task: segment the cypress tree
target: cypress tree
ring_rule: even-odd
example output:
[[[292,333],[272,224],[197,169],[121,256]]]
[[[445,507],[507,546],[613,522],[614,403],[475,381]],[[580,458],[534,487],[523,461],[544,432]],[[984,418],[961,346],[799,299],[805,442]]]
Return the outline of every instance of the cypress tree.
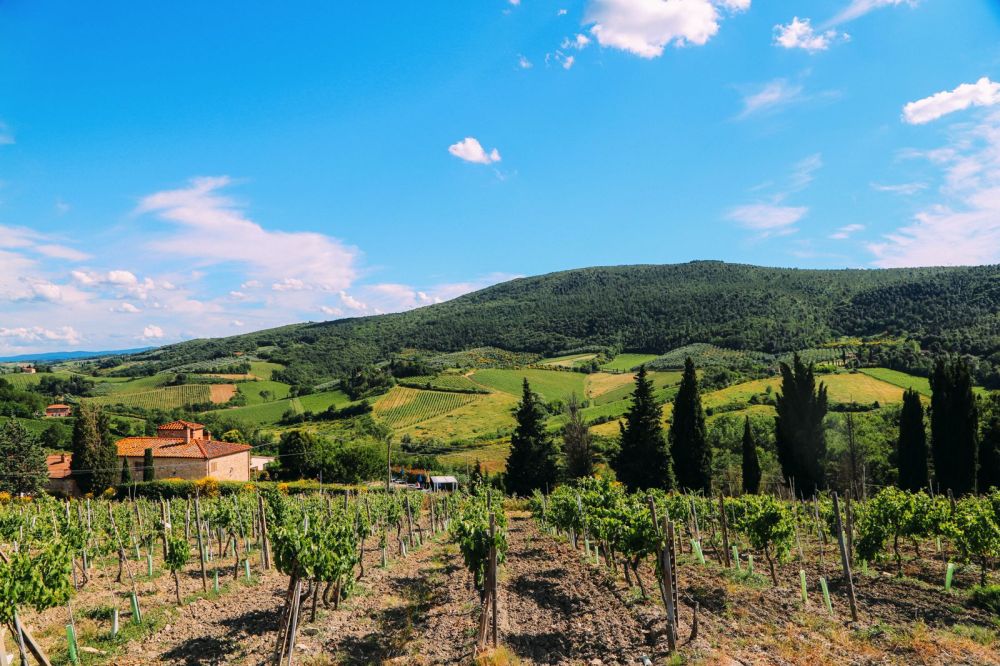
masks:
[[[793,482],[800,497],[808,497],[818,490],[825,487],[824,465],[826,454],[826,444],[823,421],[827,411],[827,389],[822,382],[817,389],[812,363],[807,367],[795,353],[792,366],[781,362],[782,388],[776,399],[775,431],[777,455],[786,482]]]
[[[702,491],[707,495],[711,493],[711,474],[712,452],[707,440],[704,411],[702,406],[695,367],[692,359],[687,357],[681,383],[675,397],[668,439],[676,478],[679,488],[691,491]]]
[[[122,457],[122,464],[120,476],[120,485],[126,485],[131,484],[133,481],[130,466],[126,457]]]
[[[82,492],[87,493],[99,493],[114,485],[119,475],[117,448],[110,432],[108,418],[99,407],[84,405],[78,406],[72,439],[72,451],[73,455],[70,466],[73,476]]]
[[[1000,489],[1000,392],[994,391],[984,403],[984,416],[980,435],[979,452],[979,466],[978,489],[980,493],[988,493],[992,487]]]
[[[593,475],[593,458],[591,446],[591,436],[588,428],[582,417],[581,407],[575,393],[570,396],[566,411],[568,420],[563,430],[563,445],[566,476],[571,479],[587,477]]]
[[[632,396],[632,404],[621,427],[620,448],[615,461],[615,470],[620,481],[631,490],[653,488],[672,489],[674,485],[673,471],[662,428],[662,407],[655,398],[651,381],[647,377],[645,366],[641,366],[636,377],[636,386]]]
[[[928,486],[928,454],[922,406],[919,393],[909,388],[903,395],[903,401],[901,409],[897,455],[899,474],[899,487],[907,491],[915,492]]]
[[[746,417],[742,443],[742,488],[744,493],[751,494],[757,494],[760,488],[761,470],[757,450],[757,444],[753,434],[749,417]]]
[[[531,389],[526,377],[523,382],[522,398],[515,413],[516,427],[511,439],[511,447],[507,462],[507,471],[505,477],[505,487],[508,492],[529,496],[533,490],[550,488],[556,483],[558,471],[557,451],[554,443],[544,427],[545,416],[538,397]]]
[[[153,451],[150,447],[144,450],[143,467],[143,481],[146,482],[155,480],[155,471]]]
[[[46,454],[39,439],[28,431],[18,419],[12,418],[0,427],[0,490],[15,495],[38,495],[44,492],[48,481],[48,469],[46,461]]]
[[[978,412],[968,365],[961,359],[950,361],[939,359],[930,379],[932,392],[931,405],[931,421],[932,453],[935,469],[935,478],[943,491],[949,489],[958,496],[976,491],[978,447]]]

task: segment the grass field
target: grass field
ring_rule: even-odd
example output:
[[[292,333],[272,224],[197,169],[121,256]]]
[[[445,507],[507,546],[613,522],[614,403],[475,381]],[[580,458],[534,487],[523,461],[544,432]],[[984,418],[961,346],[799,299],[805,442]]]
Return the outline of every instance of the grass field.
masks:
[[[288,397],[290,388],[289,385],[279,382],[268,380],[263,380],[239,384],[239,391],[246,396],[247,401],[247,405],[255,405],[278,400],[282,400]],[[270,392],[270,396],[267,400],[261,395],[265,391]]]
[[[905,389],[912,388],[922,395],[929,397],[931,396],[931,391],[929,379],[886,368],[865,368],[860,371],[864,374]]]
[[[521,396],[523,379],[527,378],[532,389],[547,401],[566,400],[572,392],[582,399],[585,394],[585,384],[587,376],[581,373],[565,371],[553,371],[538,369],[484,369],[475,371],[471,378],[475,383],[516,396]]]
[[[506,460],[509,454],[510,446],[508,441],[502,439],[489,442],[481,447],[466,449],[458,449],[451,453],[441,454],[437,457],[443,464],[465,466],[470,469],[475,466],[476,461],[479,461],[483,469],[491,474],[504,471],[506,467]]]
[[[489,392],[487,388],[473,381],[462,374],[447,373],[434,376],[416,376],[399,379],[399,385],[414,388],[459,392]]]
[[[476,401],[479,396],[471,394],[422,390],[396,386],[378,400],[373,407],[375,417],[394,429],[404,428],[447,413]]]
[[[613,391],[619,391],[624,388],[628,390],[629,395],[631,392],[631,388],[634,384],[634,374],[630,373],[602,373],[590,374],[586,376],[585,385],[585,394],[586,398],[592,400]]]
[[[550,358],[543,359],[538,362],[539,365],[544,365],[560,367],[571,368],[578,364],[594,358],[598,355],[594,353],[586,353],[584,354],[576,354]]]
[[[493,437],[496,433],[507,431],[515,426],[512,411],[519,399],[504,392],[497,391],[493,393],[474,397],[475,401],[442,415],[397,430],[398,435],[408,434],[417,439],[435,438],[445,442],[459,440],[471,440],[483,437]]]
[[[118,378],[97,378],[94,392],[98,395],[108,395],[145,392],[161,387],[173,379],[176,375],[163,373],[149,376],[134,378],[128,378],[123,381]]]
[[[68,438],[71,435],[72,429],[68,424],[62,422],[58,419],[25,419],[21,418],[16,420],[30,433],[37,436],[42,434],[51,424],[55,423],[63,427]],[[0,425],[2,425],[11,419],[11,417],[5,416],[0,416]]]
[[[600,366],[602,370],[617,372],[627,372],[636,369],[641,365],[650,362],[658,357],[654,354],[639,354],[628,353],[616,355],[610,362]]]
[[[0,374],[0,378],[6,381],[17,388],[23,388],[39,385],[43,377],[69,377],[70,373],[65,372],[43,373],[36,373],[34,374],[17,372],[19,373],[10,373]]]
[[[332,406],[342,406],[352,402],[348,395],[338,390],[331,390],[298,397],[299,401],[305,411],[316,413],[322,412]]]
[[[676,371],[668,371],[666,372],[649,372],[648,377],[653,384],[658,399],[664,400],[673,395],[673,391],[668,389],[679,384],[683,373]],[[632,394],[634,389],[634,375],[617,375],[628,377],[629,381],[611,390],[591,398],[591,405],[603,405],[629,398]]]
[[[272,379],[273,373],[284,368],[281,364],[263,361],[252,361],[250,364],[250,373],[263,380],[268,380]]]
[[[209,385],[181,385],[160,388],[147,391],[118,393],[110,395],[84,399],[88,402],[100,405],[122,405],[146,409],[158,409],[167,410],[180,408],[192,405],[207,403],[211,401],[212,395]]]
[[[247,423],[249,425],[265,426],[274,425],[289,411],[295,414],[300,414],[305,412],[300,398],[293,398],[241,407],[217,410],[212,410],[211,414],[223,416]]]

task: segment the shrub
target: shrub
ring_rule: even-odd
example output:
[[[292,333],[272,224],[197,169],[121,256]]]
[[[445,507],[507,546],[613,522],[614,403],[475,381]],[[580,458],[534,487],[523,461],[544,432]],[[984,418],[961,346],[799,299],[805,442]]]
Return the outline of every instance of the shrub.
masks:
[[[996,615],[1000,615],[1000,585],[987,585],[974,587],[971,594],[971,599],[974,604],[983,608]]]

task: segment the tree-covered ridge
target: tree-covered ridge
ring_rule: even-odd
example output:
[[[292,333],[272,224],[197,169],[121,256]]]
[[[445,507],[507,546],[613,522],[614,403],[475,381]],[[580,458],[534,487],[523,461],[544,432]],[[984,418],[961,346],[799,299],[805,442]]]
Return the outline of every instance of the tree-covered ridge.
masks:
[[[607,346],[617,350],[662,353],[689,343],[702,342],[732,349],[783,352],[815,346],[842,336],[905,332],[924,346],[946,346],[953,351],[988,355],[1000,347],[1000,266],[866,270],[814,270],[771,268],[716,262],[695,262],[686,264],[621,266],[579,269],[510,281],[446,302],[402,313],[289,326],[234,337],[174,344],[136,357],[157,369],[264,348],[286,367],[284,381],[303,384],[320,378],[345,377],[408,347],[445,352],[487,347],[549,355],[588,346]]]

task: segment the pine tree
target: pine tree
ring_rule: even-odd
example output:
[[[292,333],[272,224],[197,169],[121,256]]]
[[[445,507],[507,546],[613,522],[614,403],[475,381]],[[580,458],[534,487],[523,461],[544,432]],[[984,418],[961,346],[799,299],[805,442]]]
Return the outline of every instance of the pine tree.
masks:
[[[644,489],[653,488],[672,489],[674,485],[673,471],[662,428],[662,406],[655,398],[651,381],[647,377],[645,366],[641,366],[636,377],[636,385],[632,398],[632,405],[625,417],[625,423],[621,425],[620,448],[615,461],[615,470],[619,480],[630,489]]]
[[[38,495],[45,491],[48,480],[48,470],[45,451],[37,437],[28,432],[19,420],[12,418],[0,427],[0,490],[14,495]]]
[[[782,390],[776,397],[775,431],[777,455],[786,482],[794,484],[800,497],[808,497],[825,487],[824,465],[826,456],[826,444],[823,421],[827,411],[827,390],[822,382],[817,389],[813,365],[806,366],[795,353],[792,366],[781,362]]]
[[[956,496],[976,491],[978,447],[978,412],[968,365],[961,359],[950,361],[941,358],[937,363],[930,379],[932,392],[931,405],[931,440],[936,479],[942,491],[950,489]]]
[[[593,458],[591,437],[589,429],[583,419],[580,405],[574,392],[568,402],[566,411],[568,420],[563,430],[563,448],[565,460],[565,475],[571,479],[587,477],[593,475]]]
[[[522,397],[515,414],[516,426],[511,439],[511,447],[507,462],[507,469],[505,477],[505,487],[508,492],[526,496],[536,489],[551,488],[555,483],[558,474],[557,451],[554,443],[545,428],[545,418],[538,397],[531,389],[527,379],[524,379]]]
[[[751,494],[757,494],[760,488],[761,470],[757,450],[757,444],[752,429],[749,417],[746,417],[742,443],[742,488],[744,493]]]
[[[144,450],[143,465],[143,481],[147,482],[155,480],[155,467],[153,451],[150,447]]]
[[[907,491],[915,492],[928,486],[928,455],[923,410],[919,393],[909,388],[903,395],[903,401],[901,410],[897,454],[899,473],[899,487]]]
[[[81,405],[77,410],[72,439],[72,450],[71,471],[81,491],[85,493],[99,493],[110,487],[114,486],[119,474],[117,448],[110,431],[109,417],[98,407]]]
[[[978,491],[982,493],[988,493],[992,487],[1000,489],[1000,392],[994,390],[984,402],[983,408],[983,420],[980,434]]]
[[[133,480],[129,463],[127,457],[122,457],[122,464],[120,476],[120,485],[128,485],[133,483]]]
[[[681,383],[675,397],[668,440],[678,487],[684,490],[704,492],[706,495],[711,493],[712,451],[707,441],[705,421],[694,363],[690,357],[686,359]]]

